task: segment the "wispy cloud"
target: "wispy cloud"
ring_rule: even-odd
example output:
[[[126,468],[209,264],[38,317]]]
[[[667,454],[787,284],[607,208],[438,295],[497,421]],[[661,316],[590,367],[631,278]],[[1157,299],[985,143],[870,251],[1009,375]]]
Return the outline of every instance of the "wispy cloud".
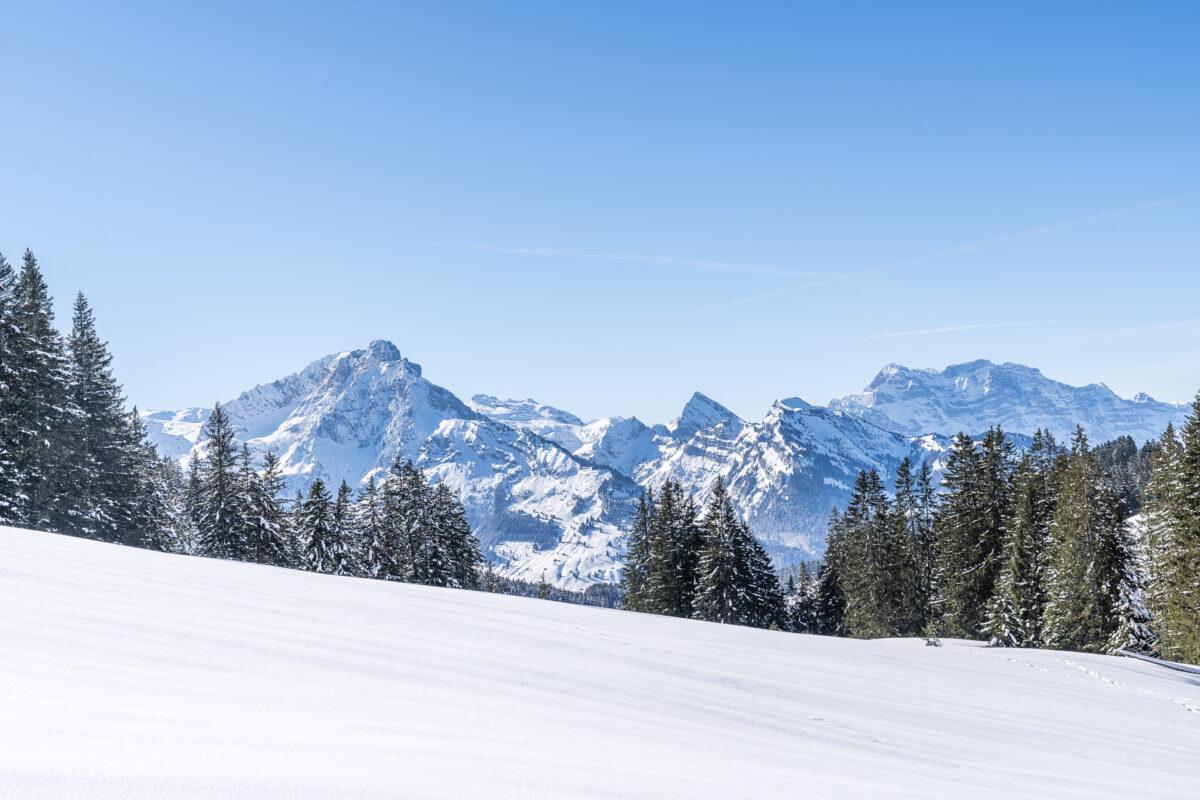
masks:
[[[1156,199],[1124,208],[1087,216],[1064,219],[1049,225],[1034,227],[969,244],[956,246],[931,254],[907,259],[879,267],[864,270],[864,274],[875,274],[919,266],[929,263],[984,251],[1016,242],[1040,238],[1071,230],[1090,226],[1149,210],[1173,205],[1200,197],[1200,193],[1194,192],[1173,197]]]
[[[703,271],[741,273],[785,277],[833,278],[835,273],[767,267],[743,263],[651,254],[544,248],[481,246],[453,243],[433,242],[426,245],[431,247],[497,255],[513,255],[546,258],[649,264],[667,267]]]
[[[1027,322],[1002,322],[996,323],[976,324],[912,330],[868,335],[860,338],[864,340],[907,337],[929,335],[934,335],[975,330],[1002,328],[1027,327],[1034,323]]]
[[[1086,339],[1107,339],[1129,337],[1160,332],[1184,330],[1192,328],[1200,328],[1200,318],[1191,320],[1175,321],[1142,326],[1128,327],[1095,332],[1085,336]]]

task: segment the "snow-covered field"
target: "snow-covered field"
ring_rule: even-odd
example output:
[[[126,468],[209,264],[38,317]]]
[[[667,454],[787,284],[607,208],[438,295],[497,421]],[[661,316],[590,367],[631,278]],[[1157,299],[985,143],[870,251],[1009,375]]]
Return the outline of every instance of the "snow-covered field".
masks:
[[[931,649],[918,641],[859,642],[773,633],[517,598],[314,575],[259,566],[159,554],[39,533],[0,528],[0,797],[176,798],[441,797],[1196,797],[1200,780],[1200,678],[1131,660],[1066,653],[988,649],[962,642]]]

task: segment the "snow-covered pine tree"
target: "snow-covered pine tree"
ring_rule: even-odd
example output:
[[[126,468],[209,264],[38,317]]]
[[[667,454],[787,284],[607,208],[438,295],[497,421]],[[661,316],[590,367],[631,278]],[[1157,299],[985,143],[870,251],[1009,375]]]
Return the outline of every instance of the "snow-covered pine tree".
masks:
[[[1011,463],[1011,446],[999,429],[991,429],[979,445],[963,432],[955,436],[943,475],[943,485],[946,490],[941,499],[934,526],[938,553],[935,602],[936,615],[940,617],[940,629],[945,635],[962,638],[979,638],[984,631],[988,601],[994,592],[1003,540],[1003,521],[1008,512]]]
[[[1116,618],[1116,627],[1107,644],[1106,649],[1109,653],[1124,650],[1154,656],[1159,655],[1159,642],[1154,623],[1153,615],[1145,601],[1146,577],[1144,561],[1127,522],[1116,529],[1116,555],[1120,572],[1116,589],[1116,601],[1114,611]],[[1125,508],[1126,499],[1114,492],[1115,499]]]
[[[423,473],[409,460],[401,462],[397,457],[383,485],[384,507],[384,526],[387,533],[388,549],[395,553],[393,572],[380,576],[390,579],[421,583],[426,582],[429,569],[428,551],[431,544],[428,514],[430,489]]]
[[[136,505],[140,486],[138,471],[152,468],[143,458],[142,440],[131,440],[142,430],[130,431],[119,386],[112,374],[112,358],[97,331],[93,312],[83,294],[79,292],[74,303],[72,331],[68,340],[68,387],[71,413],[65,420],[65,434],[62,438],[64,469],[60,471],[61,494],[71,500],[60,505],[56,527],[87,537],[113,539],[116,527],[129,529],[138,523],[133,519],[123,519],[119,504],[128,508]]]
[[[479,585],[479,571],[484,560],[479,542],[471,530],[465,509],[445,482],[441,482],[436,486],[431,499],[431,516],[437,532],[435,537],[443,550],[446,568],[440,577],[440,585],[468,589],[477,589]]]
[[[259,563],[281,566],[290,566],[293,562],[286,521],[280,498],[283,486],[283,478],[279,461],[273,452],[268,451],[264,458],[263,469],[256,473],[249,464],[249,451],[244,449],[245,466],[240,474],[243,484],[241,488],[245,506],[244,523],[249,560]]]
[[[653,526],[651,532],[651,555],[647,575],[650,611],[673,616],[692,617],[696,587],[699,554],[703,544],[700,528],[696,520],[696,506],[677,482],[669,481],[660,489],[657,506],[653,514]]]
[[[1048,562],[1043,638],[1045,645],[1051,648],[1103,652],[1117,625],[1115,607],[1121,574],[1118,549],[1118,534],[1122,524],[1119,500],[1108,487],[1091,452],[1082,428],[1077,428],[1072,447],[1061,476],[1057,502],[1050,528],[1050,556]]]
[[[21,440],[17,423],[21,390],[21,372],[17,359],[20,351],[17,343],[19,332],[16,321],[17,303],[16,290],[16,273],[5,257],[0,252],[0,524],[12,525],[20,523],[20,506],[21,484],[17,470],[17,450]]]
[[[206,556],[236,560],[247,560],[249,552],[240,514],[243,508],[242,480],[239,475],[238,453],[231,421],[217,402],[202,431],[207,446],[199,466],[201,492],[199,505],[198,542],[200,552]]]
[[[1057,446],[1049,432],[1038,430],[1030,448],[1022,458],[1015,473],[1012,506],[1005,522],[1005,540],[995,592],[988,604],[987,631],[990,645],[1010,647],[1038,647],[1041,643],[1041,627],[1045,604],[1046,563],[1051,521],[1055,507],[1054,480]]]
[[[833,636],[845,636],[847,632],[845,620],[846,610],[846,599],[843,587],[843,574],[847,557],[844,545],[844,524],[842,515],[835,507],[830,513],[827,527],[825,555],[818,573],[815,590],[816,633]]]
[[[648,611],[648,573],[651,548],[651,534],[652,512],[654,500],[652,491],[643,491],[631,521],[630,528],[626,535],[626,560],[620,587],[622,592],[621,607],[627,610],[638,611]]]
[[[332,513],[333,531],[333,538],[341,544],[342,561],[336,574],[358,574],[360,570],[356,562],[358,536],[353,515],[352,490],[343,478],[334,500]]]
[[[300,535],[306,543],[304,551],[303,567],[310,571],[331,574],[349,574],[350,568],[349,555],[346,541],[338,537],[335,529],[333,500],[323,481],[318,478],[312,482],[303,504],[300,519]]]
[[[747,554],[741,540],[742,534],[741,523],[737,518],[722,480],[719,476],[712,492],[701,527],[704,545],[698,560],[699,579],[696,588],[693,606],[694,616],[698,619],[727,624],[750,624],[753,613],[750,586],[752,578]],[[665,490],[660,496],[670,496],[674,492]]]
[[[1191,663],[1200,663],[1200,394],[1177,440],[1174,429],[1168,428],[1152,461],[1152,469],[1146,505],[1146,540],[1150,578],[1149,599],[1160,641],[1160,649],[1164,658]]]
[[[1183,449],[1173,424],[1169,423],[1150,461],[1150,475],[1144,496],[1142,509],[1144,530],[1142,540],[1148,581],[1146,601],[1154,617],[1154,625],[1163,658],[1182,660],[1186,642],[1186,605],[1179,602],[1183,596],[1176,588],[1186,589],[1186,580],[1182,586],[1177,584],[1174,572],[1177,562],[1173,555],[1177,545],[1181,541],[1180,526],[1184,488],[1182,470]]]
[[[789,585],[785,600],[788,612],[789,630],[798,633],[819,633],[817,606],[817,579],[810,572],[806,564],[801,563],[794,584],[789,577]]]
[[[778,574],[767,551],[745,522],[740,522],[740,537],[744,551],[750,583],[748,587],[749,609],[749,617],[748,624],[766,628],[784,629],[787,623],[784,607],[783,596]]]
[[[357,537],[356,549],[360,576],[374,578],[384,578],[398,573],[398,557],[393,546],[386,523],[382,489],[372,474],[365,485],[361,488],[353,510]]]
[[[13,450],[11,459],[18,484],[16,521],[30,528],[56,530],[55,522],[63,519],[56,506],[67,489],[60,480],[66,420],[73,413],[67,388],[67,368],[62,339],[53,325],[52,301],[33,252],[27,249],[14,294],[16,303],[14,316],[15,330],[10,351],[15,374],[11,392]]]
[[[931,473],[927,462],[923,461],[920,473],[914,474],[911,460],[905,456],[896,471],[894,509],[898,540],[892,544],[893,558],[900,558],[903,571],[899,587],[903,593],[903,628],[919,631],[930,616],[934,567],[934,548],[932,532],[933,492]]]

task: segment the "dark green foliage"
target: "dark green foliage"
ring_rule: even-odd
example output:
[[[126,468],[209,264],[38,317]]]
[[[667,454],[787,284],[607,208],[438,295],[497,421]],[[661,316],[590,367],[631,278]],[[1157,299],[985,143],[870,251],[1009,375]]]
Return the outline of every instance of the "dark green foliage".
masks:
[[[955,438],[943,476],[945,490],[935,525],[938,556],[935,606],[944,633],[950,637],[979,638],[984,632],[988,602],[994,592],[1001,559],[1004,521],[1009,512],[1012,461],[1011,446],[999,429],[990,429],[978,446],[968,435],[960,434]]]
[[[695,506],[677,483],[668,482],[655,494],[647,493],[639,504],[627,536],[627,559],[622,584],[624,591],[622,605],[625,609],[744,625],[786,628],[789,623],[777,574],[764,547],[735,515],[722,481],[718,479],[703,518],[697,522]]]
[[[249,468],[246,464],[239,465],[239,455],[231,423],[218,402],[202,430],[206,446],[198,469],[201,485],[197,524],[200,552],[210,557],[248,561],[250,553],[247,538],[244,534],[242,513],[244,509],[242,488],[245,481],[241,470]]]
[[[1030,449],[1022,458],[1015,473],[1013,489],[1013,504],[1005,523],[1005,542],[996,589],[988,608],[987,631],[990,643],[997,646],[1036,647],[1042,644],[1041,626],[1046,602],[1047,561],[1051,522],[1056,504],[1056,475],[1057,446],[1048,431],[1038,431]]]

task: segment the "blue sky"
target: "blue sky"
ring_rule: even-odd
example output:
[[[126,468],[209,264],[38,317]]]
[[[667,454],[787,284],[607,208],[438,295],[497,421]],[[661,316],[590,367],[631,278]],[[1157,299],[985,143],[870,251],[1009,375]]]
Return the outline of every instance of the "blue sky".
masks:
[[[453,392],[539,398],[589,418],[613,413],[666,421],[698,389],[748,417],[760,418],[774,398],[799,395],[815,403],[861,389],[886,362],[935,367],[976,358],[1026,362],[1067,383],[1105,382],[1125,396],[1144,390],[1164,400],[1189,400],[1200,386],[1200,5],[1193,3],[617,3],[72,4],[12,3],[2,13],[0,250],[15,261],[27,245],[39,255],[65,324],[74,291],[89,295],[131,400],[150,409],[210,404],[332,352],[387,338]]]

